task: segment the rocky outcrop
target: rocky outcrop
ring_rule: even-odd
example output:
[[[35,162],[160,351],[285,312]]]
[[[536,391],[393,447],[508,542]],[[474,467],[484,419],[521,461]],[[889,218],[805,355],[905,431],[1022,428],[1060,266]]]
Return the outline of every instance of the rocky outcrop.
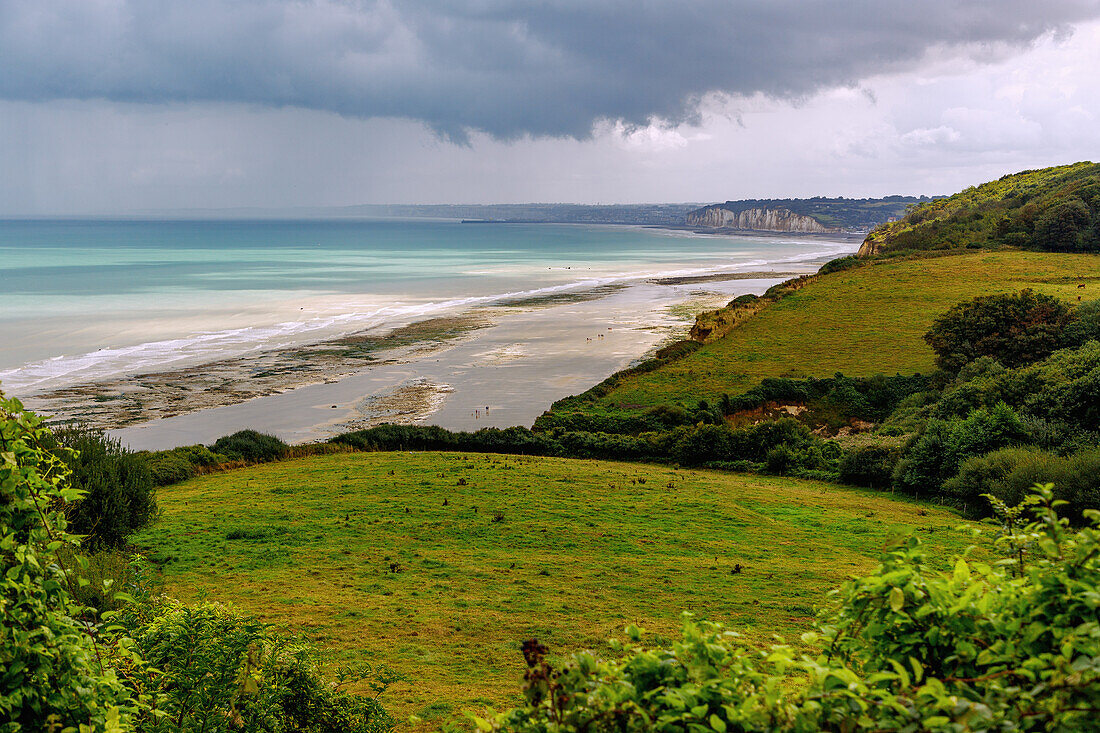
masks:
[[[750,208],[735,212],[720,205],[715,205],[689,212],[686,216],[686,223],[690,226],[706,227],[720,229],[733,229],[781,232],[830,233],[841,231],[838,229],[827,227],[813,217],[797,214],[785,208]]]
[[[882,248],[882,240],[875,240],[868,236],[861,245],[857,253],[857,257],[863,258],[878,255]]]

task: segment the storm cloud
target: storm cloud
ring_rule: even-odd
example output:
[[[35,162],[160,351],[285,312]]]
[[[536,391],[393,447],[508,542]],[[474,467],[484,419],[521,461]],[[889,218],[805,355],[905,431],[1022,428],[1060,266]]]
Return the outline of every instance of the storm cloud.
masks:
[[[625,2],[488,0],[371,2],[367,0],[0,0],[0,99],[35,102],[70,99],[136,103],[222,102],[334,112],[351,117],[386,117],[419,121],[456,140],[478,130],[500,139],[548,136],[586,138],[601,119],[645,126],[654,119],[673,125],[696,120],[701,99],[713,94],[798,99],[829,88],[856,84],[866,76],[907,71],[931,57],[997,59],[1100,13],[1100,0],[1007,0],[992,2],[869,0],[780,0]]]

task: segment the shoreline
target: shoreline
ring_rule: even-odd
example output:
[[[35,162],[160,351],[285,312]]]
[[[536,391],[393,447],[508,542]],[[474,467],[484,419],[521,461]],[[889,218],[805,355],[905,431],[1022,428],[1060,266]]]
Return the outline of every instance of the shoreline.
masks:
[[[572,281],[529,290],[455,298],[390,325],[360,326],[360,330],[269,346],[257,341],[251,351],[201,360],[188,358],[100,377],[90,373],[83,381],[17,394],[29,408],[50,417],[49,423],[77,422],[110,432],[135,448],[158,448],[206,441],[248,426],[275,433],[289,442],[304,442],[383,422],[430,422],[457,430],[530,424],[551,402],[584,389],[636,362],[666,343],[686,337],[697,313],[719,307],[741,294],[758,293],[788,278],[816,271],[823,262],[848,253],[858,244],[853,237],[777,232],[750,232],[761,239],[822,241],[804,253],[784,256],[761,250],[742,260],[703,264],[587,277],[581,267]],[[655,227],[637,227],[662,230],[673,239],[693,233]]]
[[[686,336],[697,312],[720,305],[741,294],[764,291],[784,278],[728,279],[705,284],[657,284],[646,282],[589,297],[512,308],[496,307],[472,312],[489,320],[450,339],[376,354],[378,358],[350,374],[244,400],[229,400],[205,408],[126,425],[110,432],[133,449],[157,449],[212,441],[218,437],[249,427],[272,433],[291,444],[323,440],[339,433],[388,422],[403,424],[436,424],[456,431],[530,424],[556,399],[585,390],[609,375],[639,361],[661,346]]]
[[[374,366],[404,363],[423,358],[477,330],[491,326],[500,315],[518,309],[535,309],[601,298],[621,286],[598,286],[586,291],[519,298],[490,306],[475,307],[455,315],[430,317],[378,333],[372,329],[325,340],[182,367],[78,384],[27,395],[20,400],[38,413],[51,415],[46,424],[76,422],[94,429],[113,431],[150,421],[232,405],[317,384],[332,383]]]
[[[583,289],[506,298],[489,305],[477,305],[452,315],[432,316],[387,330],[370,329],[328,339],[184,366],[80,383],[36,392],[20,397],[27,407],[49,417],[48,425],[76,422],[94,429],[116,431],[147,422],[228,406],[305,387],[341,380],[371,367],[404,363],[424,358],[493,324],[512,311],[548,308],[599,299],[640,284],[674,286],[769,279],[778,281],[804,273],[800,271],[768,271],[754,272],[728,272],[639,279],[635,281],[600,284]],[[698,304],[699,311],[720,305],[719,301]]]

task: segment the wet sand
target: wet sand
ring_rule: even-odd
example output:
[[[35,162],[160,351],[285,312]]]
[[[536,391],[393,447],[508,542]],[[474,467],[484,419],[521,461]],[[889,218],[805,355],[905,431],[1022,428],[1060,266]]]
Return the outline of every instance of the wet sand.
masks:
[[[433,424],[458,430],[531,424],[553,401],[584,390],[668,342],[685,337],[695,311],[715,307],[740,294],[762,292],[785,277],[716,280],[702,284],[661,284],[648,282],[592,295],[472,311],[467,315],[481,319],[449,337],[371,353],[374,360],[352,372],[329,375],[313,384],[193,412],[160,418],[112,431],[125,443],[136,449],[155,449],[210,441],[240,429],[253,428],[271,432],[292,443],[320,440],[339,433],[386,422]]]

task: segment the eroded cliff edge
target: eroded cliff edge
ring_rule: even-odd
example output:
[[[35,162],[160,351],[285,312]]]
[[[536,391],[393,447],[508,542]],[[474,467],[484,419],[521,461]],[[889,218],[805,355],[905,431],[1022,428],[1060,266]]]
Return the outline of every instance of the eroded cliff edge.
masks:
[[[712,205],[689,213],[686,217],[686,225],[719,229],[734,229],[760,231],[817,233],[839,233],[841,229],[828,227],[812,217],[799,214],[785,208],[752,208],[739,211],[732,211],[720,205]]]

